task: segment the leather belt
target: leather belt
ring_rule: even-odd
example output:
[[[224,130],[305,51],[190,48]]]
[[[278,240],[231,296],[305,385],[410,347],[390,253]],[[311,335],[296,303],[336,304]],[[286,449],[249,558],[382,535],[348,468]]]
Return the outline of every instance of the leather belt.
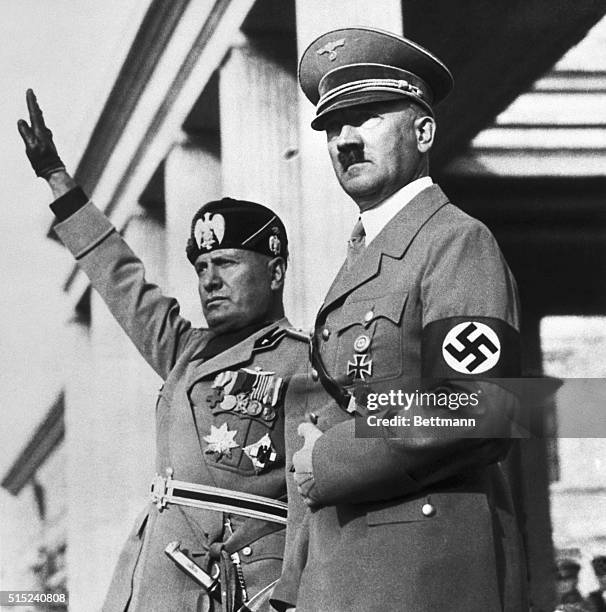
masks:
[[[317,343],[317,339],[315,330],[311,337],[310,344],[310,353],[309,355],[311,364],[318,374],[320,382],[329,395],[331,395],[339,407],[352,416],[357,413],[356,401],[354,395],[349,391],[340,385],[328,372],[321,357]]]
[[[161,510],[169,504],[180,505],[241,515],[252,518],[270,521],[285,525],[287,521],[287,503],[269,498],[233,490],[176,480],[172,478],[173,472],[172,468],[167,468],[165,477],[156,475],[151,484],[151,501]]]

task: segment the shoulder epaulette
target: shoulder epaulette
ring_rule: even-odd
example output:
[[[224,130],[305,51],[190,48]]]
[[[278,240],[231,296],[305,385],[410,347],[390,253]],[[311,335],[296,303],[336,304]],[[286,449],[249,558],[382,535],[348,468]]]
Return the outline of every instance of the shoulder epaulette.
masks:
[[[283,331],[285,331],[286,335],[297,340],[308,343],[310,340],[311,334],[299,328],[287,328]]]
[[[276,327],[271,329],[265,334],[256,340],[253,346],[253,352],[260,352],[272,349],[274,347],[286,336],[286,331],[284,328]]]

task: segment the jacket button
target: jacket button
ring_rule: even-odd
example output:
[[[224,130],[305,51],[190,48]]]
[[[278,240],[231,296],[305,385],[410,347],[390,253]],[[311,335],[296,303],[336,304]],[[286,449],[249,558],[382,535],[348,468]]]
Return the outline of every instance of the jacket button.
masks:
[[[318,372],[314,367],[311,372],[312,379],[315,381],[317,381],[319,378]]]
[[[434,515],[436,511],[435,507],[430,503],[426,503],[422,506],[421,511],[424,516],[429,517]]]
[[[330,336],[330,331],[328,328],[324,328],[321,333],[322,337],[324,340],[328,340]]]
[[[245,546],[241,551],[242,555],[246,556],[250,556],[252,553],[252,548],[249,546]]]

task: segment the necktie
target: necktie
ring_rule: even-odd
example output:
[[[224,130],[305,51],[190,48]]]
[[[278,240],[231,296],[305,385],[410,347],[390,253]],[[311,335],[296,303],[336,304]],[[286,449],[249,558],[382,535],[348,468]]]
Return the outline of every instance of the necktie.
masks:
[[[359,218],[354,227],[350,238],[348,241],[348,248],[346,264],[349,271],[354,267],[356,261],[365,249],[365,231],[361,219]]]

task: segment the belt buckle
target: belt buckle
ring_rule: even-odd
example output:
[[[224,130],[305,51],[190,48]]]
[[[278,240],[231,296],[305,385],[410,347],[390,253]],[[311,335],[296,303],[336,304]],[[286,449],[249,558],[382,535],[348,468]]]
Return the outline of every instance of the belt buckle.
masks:
[[[172,468],[166,468],[166,477],[156,474],[151,484],[150,498],[152,503],[161,511],[168,503],[167,499],[169,484],[172,479],[173,472]]]

